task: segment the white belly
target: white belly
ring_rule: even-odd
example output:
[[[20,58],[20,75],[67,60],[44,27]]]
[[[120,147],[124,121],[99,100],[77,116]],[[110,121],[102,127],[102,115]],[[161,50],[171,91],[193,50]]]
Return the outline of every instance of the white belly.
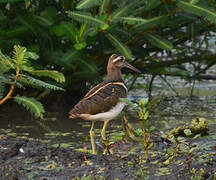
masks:
[[[109,111],[93,115],[89,114],[80,114],[80,118],[82,118],[86,120],[97,121],[109,121],[119,115],[123,108],[124,108],[125,104],[124,102],[120,102],[115,105],[117,106],[115,106],[111,109]]]

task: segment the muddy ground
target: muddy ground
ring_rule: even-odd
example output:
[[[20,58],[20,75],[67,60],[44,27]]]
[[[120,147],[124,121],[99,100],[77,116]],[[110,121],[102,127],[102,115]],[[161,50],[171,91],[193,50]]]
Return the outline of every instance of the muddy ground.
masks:
[[[96,179],[94,180],[103,179],[117,179],[122,180],[131,179],[129,180],[138,179],[169,179],[173,180],[178,179],[214,179],[216,175],[216,153],[215,149],[198,152],[199,156],[195,157],[191,160],[191,167],[188,167],[188,161],[184,153],[173,158],[166,166],[164,162],[169,158],[165,152],[167,148],[163,148],[158,151],[158,144],[150,153],[150,162],[146,162],[144,156],[142,149],[141,149],[135,153],[121,153],[117,150],[114,150],[114,154],[110,155],[104,155],[102,154],[94,155],[76,151],[72,148],[52,147],[45,143],[36,140],[32,140],[7,137],[8,136],[0,136],[0,179],[4,180],[7,179],[36,179],[51,180],[56,179],[60,180],[71,179]],[[132,142],[125,141],[121,144],[127,144]],[[118,146],[117,149],[122,147]]]

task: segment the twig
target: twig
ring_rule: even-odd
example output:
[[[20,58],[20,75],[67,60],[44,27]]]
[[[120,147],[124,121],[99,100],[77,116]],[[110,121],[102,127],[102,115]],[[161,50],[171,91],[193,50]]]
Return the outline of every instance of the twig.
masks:
[[[10,98],[15,88],[15,86],[18,80],[20,73],[19,75],[20,70],[19,67],[17,67],[16,72],[16,73],[13,85],[12,84],[8,93],[4,98],[0,100],[0,105],[4,103],[4,102]]]

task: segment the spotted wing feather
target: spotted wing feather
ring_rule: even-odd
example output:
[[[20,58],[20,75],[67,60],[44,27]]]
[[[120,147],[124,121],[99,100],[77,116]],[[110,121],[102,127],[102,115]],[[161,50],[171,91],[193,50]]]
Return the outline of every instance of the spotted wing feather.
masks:
[[[126,96],[127,92],[125,88],[125,87],[120,84],[105,84],[102,86],[99,84],[94,90],[90,90],[84,98],[74,106],[74,108],[69,112],[70,116],[70,118],[74,118],[79,117],[80,114],[89,114],[93,115],[99,113],[105,112],[109,110],[119,102],[119,98],[127,97]],[[103,87],[104,85],[104,89]]]

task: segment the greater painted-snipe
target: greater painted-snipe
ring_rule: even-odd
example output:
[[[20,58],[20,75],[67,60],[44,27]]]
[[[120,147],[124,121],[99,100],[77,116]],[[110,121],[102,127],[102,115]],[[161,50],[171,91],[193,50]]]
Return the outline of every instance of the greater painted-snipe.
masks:
[[[127,97],[127,88],[123,80],[121,72],[121,68],[128,68],[138,73],[142,73],[140,71],[125,61],[125,57],[119,55],[113,54],[109,59],[107,67],[107,79],[103,82],[94,87],[85,95],[83,99],[79,101],[69,113],[69,118],[81,118],[85,120],[89,120],[93,122],[92,123],[90,131],[90,135],[93,153],[95,154],[95,148],[94,137],[95,135],[93,130],[95,121],[103,121],[104,123],[101,133],[102,139],[106,140],[105,134],[107,123],[114,118],[121,112],[125,105],[126,104],[119,99]]]

